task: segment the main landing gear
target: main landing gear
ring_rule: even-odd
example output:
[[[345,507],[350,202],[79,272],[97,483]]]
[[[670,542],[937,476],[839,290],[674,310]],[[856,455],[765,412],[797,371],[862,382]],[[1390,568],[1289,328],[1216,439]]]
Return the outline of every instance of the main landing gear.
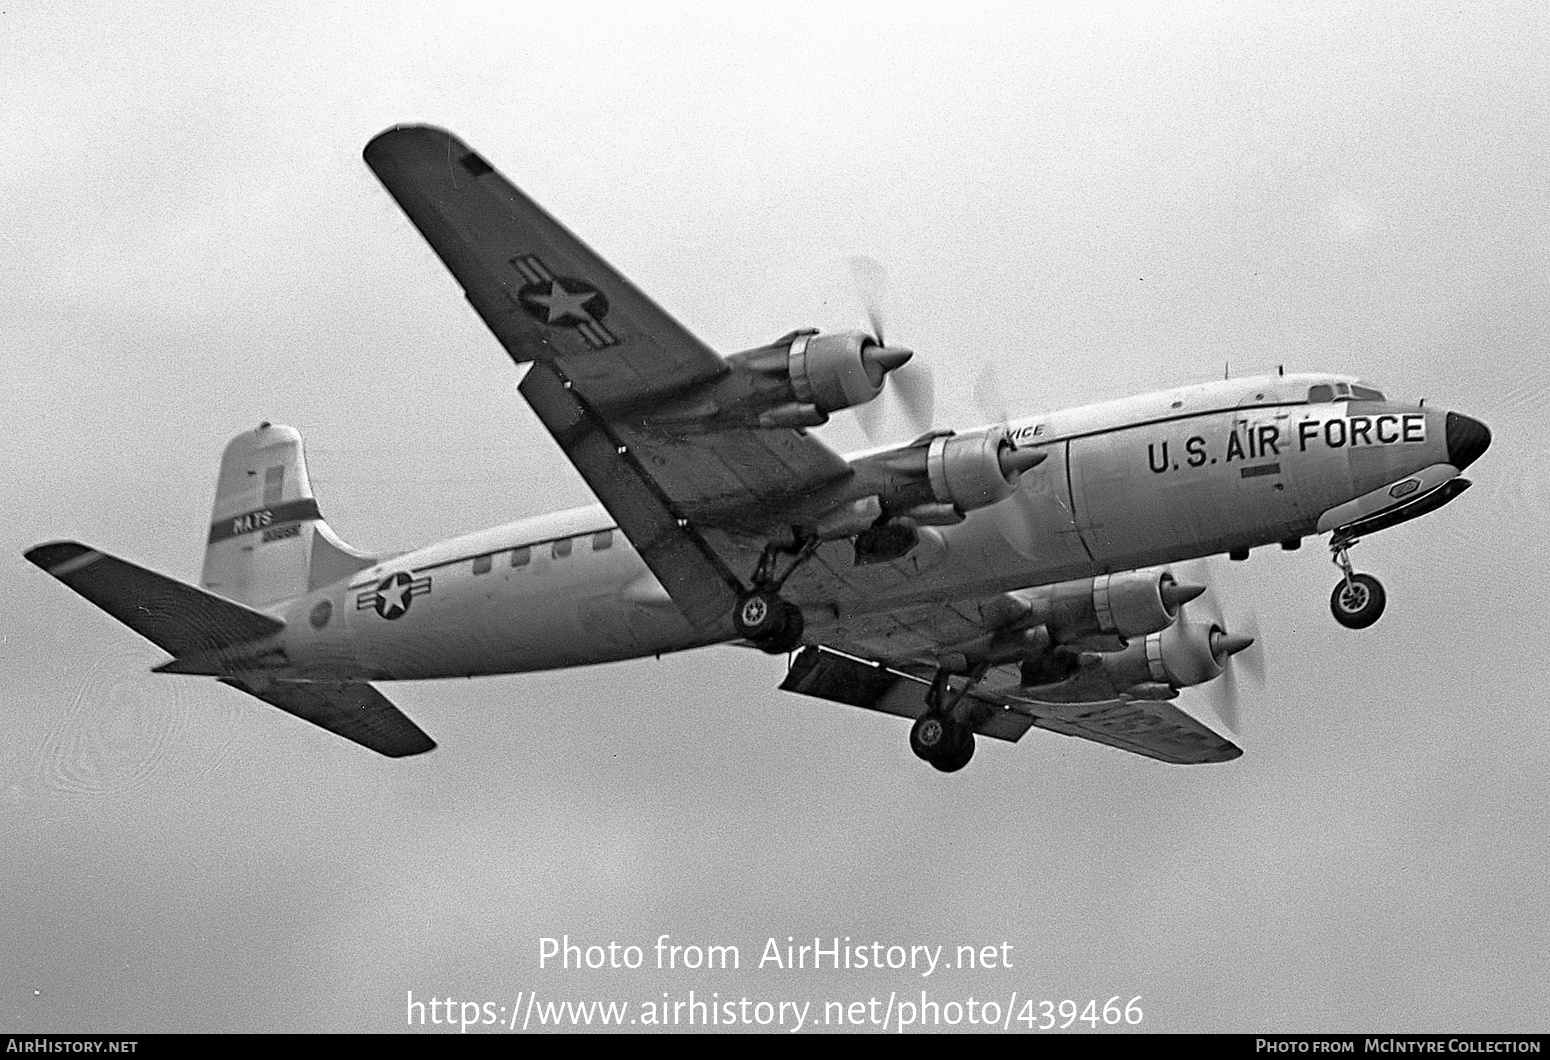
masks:
[[[785,654],[797,648],[802,642],[804,622],[801,610],[780,595],[780,589],[793,572],[813,555],[819,543],[816,538],[809,538],[794,550],[774,545],[766,546],[756,569],[752,588],[739,597],[734,610],[733,621],[737,634],[769,654]],[[796,557],[784,573],[776,574],[779,556],[794,553]]]
[[[971,728],[953,718],[953,708],[984,674],[984,668],[979,668],[962,689],[952,694],[948,684],[949,674],[945,671],[938,671],[926,696],[927,711],[915,721],[910,734],[910,745],[912,752],[941,772],[955,772],[965,767],[974,755],[975,737]]]
[[[1347,551],[1358,541],[1354,538],[1344,538],[1337,534],[1331,545],[1334,564],[1342,570],[1343,576],[1332,591],[1330,603],[1333,616],[1343,626],[1353,629],[1364,629],[1377,622],[1386,607],[1386,593],[1378,579],[1367,574],[1353,572]]]

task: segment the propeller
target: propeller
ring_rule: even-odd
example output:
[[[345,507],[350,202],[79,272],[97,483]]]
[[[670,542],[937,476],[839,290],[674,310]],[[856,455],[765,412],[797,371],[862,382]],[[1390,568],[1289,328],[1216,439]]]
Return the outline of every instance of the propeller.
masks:
[[[866,315],[870,331],[879,345],[886,345],[884,338],[883,310],[887,289],[887,274],[883,266],[874,259],[863,255],[856,255],[847,259],[857,296]]]
[[[986,415],[997,422],[1004,424],[1009,422],[1005,393],[996,359],[987,359],[981,366],[976,376],[972,392],[975,405]]]
[[[884,308],[887,292],[887,274],[882,265],[870,257],[858,255],[847,259],[857,295],[865,313],[869,330],[876,344],[863,355],[888,375],[887,385],[877,399],[855,408],[857,419],[868,438],[875,441],[881,433],[886,412],[884,403],[896,403],[914,432],[921,435],[931,428],[934,414],[934,380],[928,365],[916,360],[907,371],[900,371],[910,360],[910,350],[887,347],[885,339]]]
[[[1222,675],[1205,685],[1204,691],[1213,709],[1226,725],[1236,733],[1242,733],[1239,678],[1240,673],[1257,688],[1263,688],[1267,678],[1267,662],[1256,614],[1251,607],[1242,608],[1240,615],[1231,622],[1226,619],[1216,596],[1213,592],[1190,605],[1196,616],[1207,620],[1213,628],[1211,643],[1213,654],[1223,669]],[[1208,560],[1194,564],[1192,582],[1210,582]]]

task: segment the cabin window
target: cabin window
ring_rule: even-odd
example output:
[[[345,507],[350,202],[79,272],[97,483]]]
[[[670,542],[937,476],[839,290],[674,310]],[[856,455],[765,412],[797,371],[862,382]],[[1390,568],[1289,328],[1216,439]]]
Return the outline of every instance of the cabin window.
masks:
[[[592,540],[592,547],[594,551],[600,551],[608,549],[613,545],[613,531],[609,529],[594,533]]]
[[[568,557],[571,553],[573,544],[572,540],[568,538],[554,541],[552,548],[552,554],[553,558],[558,559]]]
[[[1352,386],[1352,396],[1353,400],[1364,401],[1382,401],[1386,400],[1382,392],[1372,388],[1359,385]]]
[[[474,558],[472,568],[473,574],[478,575],[487,573],[491,570],[492,564],[492,556],[486,554]]]
[[[520,567],[528,565],[531,559],[531,548],[527,546],[523,546],[513,550],[511,554],[511,567]]]
[[[1308,399],[1309,403],[1324,403],[1331,402],[1334,397],[1334,392],[1332,386],[1325,384],[1321,384],[1310,387],[1308,394]]]

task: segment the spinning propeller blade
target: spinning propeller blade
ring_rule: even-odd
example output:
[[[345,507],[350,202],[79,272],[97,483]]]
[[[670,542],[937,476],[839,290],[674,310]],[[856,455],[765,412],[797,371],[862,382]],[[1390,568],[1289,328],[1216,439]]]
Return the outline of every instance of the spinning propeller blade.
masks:
[[[931,428],[934,412],[934,380],[928,366],[919,361],[911,361],[906,357],[891,365],[879,357],[879,362],[884,363],[888,373],[887,384],[878,398],[855,409],[858,421],[869,439],[878,440],[886,414],[885,403],[896,404],[914,433],[919,435]],[[887,274],[882,265],[870,257],[859,255],[847,259],[857,296],[864,310],[869,330],[878,347],[886,347],[884,326],[884,308],[887,292]]]
[[[1204,691],[1213,709],[1226,725],[1236,733],[1242,732],[1238,676],[1240,672],[1258,688],[1263,688],[1267,675],[1266,656],[1257,619],[1252,608],[1246,608],[1230,623],[1224,616],[1215,592],[1208,594],[1189,606],[1197,619],[1206,619],[1218,632],[1212,635],[1213,652],[1223,669],[1222,676],[1205,684]],[[1201,560],[1187,566],[1192,567],[1190,581],[1212,583],[1209,561]]]

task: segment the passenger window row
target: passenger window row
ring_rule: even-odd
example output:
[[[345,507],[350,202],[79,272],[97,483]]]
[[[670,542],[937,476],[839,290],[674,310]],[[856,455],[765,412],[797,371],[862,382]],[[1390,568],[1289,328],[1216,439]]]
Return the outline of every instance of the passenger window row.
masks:
[[[614,542],[614,529],[607,529],[582,536],[590,538],[592,551],[602,551],[611,548]],[[579,537],[557,539],[548,543],[552,558],[562,559],[571,555],[576,541]],[[527,566],[531,561],[534,547],[525,545],[510,551],[510,567],[517,568]],[[488,573],[492,569],[494,556],[499,553],[488,553],[473,558],[472,569],[475,575]]]

